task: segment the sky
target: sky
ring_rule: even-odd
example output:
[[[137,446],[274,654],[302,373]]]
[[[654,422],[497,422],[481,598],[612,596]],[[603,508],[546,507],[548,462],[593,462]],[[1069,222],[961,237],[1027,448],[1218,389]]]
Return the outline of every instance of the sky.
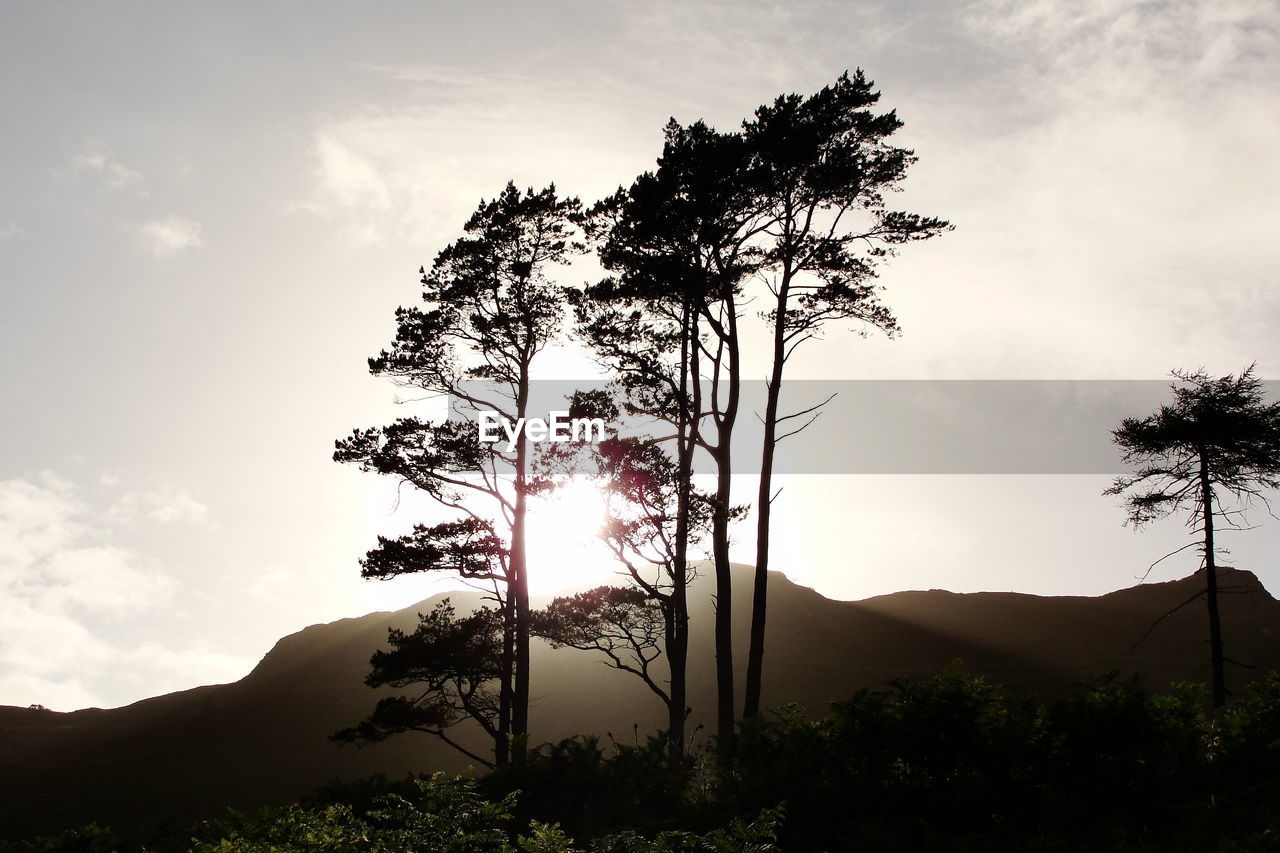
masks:
[[[417,269],[454,238],[480,198],[494,196],[509,179],[595,200],[654,165],[668,116],[729,130],[780,93],[813,91],[860,66],[905,124],[896,138],[919,155],[895,206],[949,219],[955,231],[902,252],[882,278],[904,333],[893,341],[835,331],[796,356],[790,375],[811,380],[1162,380],[1175,368],[1280,372],[1280,240],[1280,5],[1272,0],[1196,2],[942,2],[539,2],[22,3],[0,0],[0,630],[0,704],[102,708],[246,674],[279,636],[318,622],[411,605],[439,588],[429,579],[361,582],[357,561],[378,535],[407,528],[424,508],[390,484],[330,461],[335,438],[402,414],[394,388],[367,375],[365,360],[392,339],[394,308],[418,298]],[[852,599],[915,587],[1094,595],[1136,583],[1152,561],[1188,540],[1177,519],[1138,533],[1124,527],[1106,472],[787,473],[776,509],[774,567],[832,597]],[[1254,529],[1229,541],[1232,561],[1280,591],[1280,522],[1257,510]],[[545,532],[533,583],[543,591],[600,574],[588,545],[575,546],[570,573]],[[1157,565],[1149,582],[1185,576],[1198,566],[1191,553]],[[546,376],[574,380],[583,369],[571,352],[551,357]],[[736,537],[735,556],[751,560],[749,525]],[[955,426],[940,408],[937,436]]]

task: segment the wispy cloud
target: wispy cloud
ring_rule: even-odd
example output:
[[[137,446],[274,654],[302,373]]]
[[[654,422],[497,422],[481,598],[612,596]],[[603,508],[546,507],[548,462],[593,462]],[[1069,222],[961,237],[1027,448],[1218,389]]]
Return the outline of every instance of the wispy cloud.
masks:
[[[1269,84],[1280,62],[1280,7],[1241,0],[1224,0],[1211,4],[1182,0],[1138,4],[1116,0],[1083,4],[1054,0],[989,0],[969,6],[965,24],[989,39],[1016,45],[1031,58],[1052,95],[1097,103],[1098,98],[1143,100],[1154,91],[1188,98],[1223,92],[1224,84]]]
[[[6,240],[16,237],[25,233],[24,229],[10,221],[0,224],[0,240]]]
[[[135,491],[124,494],[108,509],[106,515],[110,520],[131,523],[143,519],[164,524],[183,522],[201,524],[210,523],[212,518],[208,507],[183,490],[170,488],[154,491]]]
[[[204,245],[201,225],[193,220],[176,216],[170,216],[165,218],[146,222],[138,227],[138,232],[148,250],[157,258],[164,259],[170,258],[185,250]]]
[[[384,222],[393,207],[387,179],[373,159],[374,153],[360,148],[331,130],[318,135],[315,146],[317,188],[315,196],[307,207],[314,212],[327,216],[341,215],[346,221],[346,232],[359,246],[382,243],[386,237]]]
[[[496,195],[509,178],[522,186],[543,186],[554,181],[565,194],[604,194],[614,189],[623,177],[651,165],[665,112],[639,113],[631,101],[597,80],[585,86],[580,77],[471,73],[448,74],[428,65],[368,69],[406,84],[410,94],[390,106],[366,107],[330,119],[313,131],[313,192],[295,207],[335,223],[352,243],[366,247],[401,239],[429,245],[451,237],[482,196]]]
[[[75,155],[68,166],[57,173],[70,182],[92,179],[113,190],[133,192],[145,196],[147,192],[145,180],[139,172],[117,160],[96,145]]]
[[[1256,358],[1274,364],[1280,356],[1270,329],[1280,317],[1280,300],[1270,282],[1279,257],[1273,235],[1280,165],[1271,154],[1280,146],[1280,41],[1280,8],[1274,4],[1169,2],[1071,2],[983,0],[959,7],[955,23],[984,55],[982,84],[949,91],[942,97],[916,90],[901,107],[907,137],[921,158],[908,181],[907,202],[957,222],[957,230],[919,252],[906,252],[886,281],[895,288],[899,271],[911,270],[919,287],[894,297],[922,372],[936,376],[1160,376],[1176,365],[1220,365],[1224,372]]]

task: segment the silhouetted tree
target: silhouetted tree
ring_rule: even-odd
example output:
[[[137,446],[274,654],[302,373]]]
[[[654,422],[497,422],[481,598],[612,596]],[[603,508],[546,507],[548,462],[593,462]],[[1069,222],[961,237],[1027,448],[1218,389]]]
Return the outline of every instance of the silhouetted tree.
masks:
[[[669,705],[671,697],[650,667],[660,657],[666,622],[662,610],[644,590],[634,587],[601,586],[583,593],[555,598],[547,607],[532,614],[532,633],[551,642],[553,647],[566,647],[603,653],[613,667],[639,677],[647,687]]]
[[[733,518],[731,445],[740,403],[741,343],[738,328],[742,284],[757,262],[750,249],[752,210],[743,178],[747,152],[740,135],[718,133],[700,121],[686,127],[672,120],[666,127],[664,148],[658,166],[596,209],[597,220],[604,219],[600,261],[614,276],[586,290],[579,304],[579,329],[592,349],[618,372],[629,396],[629,409],[663,418],[675,427],[677,474],[683,481],[692,476],[692,456],[699,447],[712,456],[717,484],[711,500],[711,541],[716,579],[717,734],[727,744],[734,726],[734,697],[729,530]],[[683,597],[683,579],[674,592]]]
[[[779,405],[786,362],[802,343],[821,336],[823,326],[832,321],[860,322],[862,334],[874,328],[892,335],[898,330],[895,318],[878,298],[877,268],[899,245],[932,237],[951,227],[940,219],[886,209],[885,194],[896,190],[915,158],[912,151],[891,145],[888,140],[903,124],[893,112],[872,112],[880,97],[859,69],[852,78],[845,72],[836,83],[807,98],[794,94],[778,97],[771,106],[761,106],[742,129],[750,159],[745,175],[757,215],[750,228],[769,297],[762,315],[770,326],[772,363],[766,386],[762,455],[757,502],[756,556],[744,712],[749,717],[759,711],[765,638],[774,457],[778,442],[806,428],[822,404],[788,414],[780,414]],[[781,435],[779,430],[787,421],[805,420]]]
[[[690,376],[710,389],[694,419],[699,425],[695,443],[712,455],[716,476],[711,546],[716,567],[718,732],[724,738],[732,729],[734,703],[729,558],[731,442],[740,407],[742,333],[739,324],[742,306],[752,299],[744,288],[755,279],[765,283],[772,362],[767,384],[757,525],[757,554],[745,705],[748,716],[759,709],[766,621],[773,463],[777,443],[805,425],[779,435],[783,423],[812,415],[818,407],[783,415],[779,406],[785,364],[800,344],[819,335],[827,322],[849,320],[893,333],[897,322],[878,299],[877,266],[901,244],[931,237],[950,227],[943,220],[887,209],[884,196],[898,187],[914,157],[911,151],[890,145],[887,140],[901,125],[895,114],[872,112],[879,96],[859,71],[807,98],[788,94],[761,108],[739,133],[719,134],[700,122],[685,127],[671,121],[659,165],[614,199],[609,232],[601,250],[602,261],[617,277],[588,292],[597,302],[640,294],[661,297],[629,315],[631,339],[641,336],[656,307],[685,307],[692,322]]]
[[[576,239],[580,205],[576,199],[559,199],[553,187],[523,193],[510,183],[497,199],[482,202],[465,227],[467,235],[439,253],[429,274],[423,269],[423,306],[397,309],[398,333],[392,347],[369,361],[371,372],[430,395],[447,395],[461,412],[493,411],[513,424],[527,415],[533,359],[558,335],[564,312],[564,291],[546,278],[547,267],[565,263],[584,247]],[[462,421],[431,422],[405,417],[384,428],[358,430],[337,444],[335,459],[394,476],[421,489],[441,505],[463,513],[462,522],[419,528],[399,539],[383,539],[364,561],[364,576],[382,578],[423,571],[455,570],[465,578],[486,582],[505,619],[496,759],[500,765],[507,760],[512,736],[522,745],[528,729],[529,673],[529,601],[525,546],[528,497],[543,486],[530,476],[532,448],[522,432],[510,454],[502,443],[482,444],[475,425]]]
[[[493,767],[495,763],[478,755],[450,737],[446,730],[463,719],[473,719],[494,742],[494,755],[499,755],[503,738],[501,684],[504,673],[504,620],[501,611],[483,607],[460,619],[447,599],[427,614],[419,614],[419,624],[412,633],[390,628],[388,640],[390,649],[375,652],[371,659],[372,670],[365,680],[369,687],[415,687],[415,695],[381,698],[372,714],[358,725],[338,731],[331,739],[346,743],[380,742],[396,734],[413,731],[431,734],[483,765]]]
[[[1226,700],[1223,641],[1219,610],[1215,538],[1215,518],[1231,523],[1232,511],[1223,510],[1222,497],[1224,493],[1247,505],[1252,498],[1267,500],[1262,490],[1280,487],[1280,403],[1263,403],[1262,383],[1251,366],[1239,374],[1213,379],[1203,371],[1173,373],[1183,384],[1172,384],[1173,404],[1161,406],[1157,413],[1143,418],[1127,418],[1112,433],[1125,462],[1138,465],[1136,472],[1117,478],[1104,495],[1126,495],[1128,523],[1137,527],[1189,508],[1188,526],[1202,534],[1201,543],[1209,620],[1212,675],[1212,701],[1219,708]]]

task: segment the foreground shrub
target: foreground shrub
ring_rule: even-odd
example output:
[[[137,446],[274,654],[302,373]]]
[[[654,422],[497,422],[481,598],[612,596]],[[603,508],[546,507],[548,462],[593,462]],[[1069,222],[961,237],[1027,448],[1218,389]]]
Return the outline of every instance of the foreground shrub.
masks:
[[[694,759],[673,760],[668,753],[665,739],[656,737],[635,746],[613,743],[607,748],[596,737],[574,737],[529,752],[523,764],[495,771],[481,781],[481,790],[499,798],[519,791],[514,812],[520,821],[554,821],[576,839],[588,839],[628,829],[650,834],[678,826],[685,829],[708,828],[692,821],[691,804],[687,796]]]
[[[512,798],[489,802],[476,792],[474,782],[464,779],[447,780],[438,776],[430,780],[413,780],[411,796],[399,793],[376,794],[361,808],[345,803],[312,806],[296,805],[263,811],[252,817],[238,814],[205,824],[190,849],[196,853],[285,853],[308,851],[367,851],[371,853],[401,853],[408,850],[430,850],[445,853],[505,853],[513,849],[507,841]]]

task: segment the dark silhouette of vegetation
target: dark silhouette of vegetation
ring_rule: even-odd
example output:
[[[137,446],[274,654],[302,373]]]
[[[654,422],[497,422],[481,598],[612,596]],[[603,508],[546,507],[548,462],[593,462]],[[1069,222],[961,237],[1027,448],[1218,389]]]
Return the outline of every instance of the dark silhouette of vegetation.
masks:
[[[471,412],[495,412],[512,424],[527,416],[533,359],[558,335],[564,312],[564,290],[547,279],[547,269],[567,262],[584,247],[576,239],[580,208],[577,199],[560,199],[553,188],[523,193],[510,183],[497,199],[482,202],[465,227],[467,235],[439,253],[429,273],[422,269],[423,307],[397,309],[397,335],[392,347],[369,361],[370,371],[428,395],[449,397],[454,405]],[[415,528],[411,534],[395,539],[382,538],[363,562],[365,577],[385,579],[408,573],[445,570],[486,585],[503,618],[503,641],[498,678],[500,685],[494,728],[496,764],[521,759],[528,732],[530,611],[526,559],[526,521],[529,497],[545,486],[531,476],[533,450],[522,432],[511,453],[501,443],[483,444],[474,425],[463,421],[432,422],[405,417],[384,428],[358,430],[337,444],[334,459],[393,476],[420,489],[443,506],[463,513],[459,521]],[[488,719],[475,717],[488,732]]]
[[[415,849],[457,853],[506,853],[513,850],[506,827],[513,798],[490,800],[478,795],[471,780],[436,778],[429,780],[411,780],[370,798],[367,803],[334,801],[264,810],[255,816],[234,814],[224,819],[208,822],[198,829],[191,853],[257,853],[324,850],[399,853]],[[543,828],[531,827],[536,834]]]
[[[545,608],[533,614],[532,627],[534,635],[546,639],[555,647],[568,647],[586,651],[597,651],[604,655],[611,666],[635,675],[666,704],[670,705],[670,694],[658,681],[652,666],[660,656],[666,625],[663,610],[647,592],[635,587],[602,586],[586,592],[556,598]]]
[[[794,705],[744,721],[733,756],[672,756],[663,736],[629,745],[582,736],[532,750],[522,766],[501,767],[482,779],[379,778],[327,785],[296,805],[205,822],[188,835],[146,843],[150,851],[454,850],[461,851],[768,851],[901,850],[924,851],[1274,851],[1280,822],[1280,673],[1272,673],[1215,715],[1208,712],[1206,687],[1174,684],[1167,694],[1150,694],[1139,681],[1102,676],[1067,698],[1047,703],[986,683],[957,664],[927,679],[896,681],[889,689],[861,691],[816,720]],[[87,827],[50,838],[0,844],[0,853],[138,851],[100,827]]]
[[[1197,685],[1175,685],[1169,694],[1153,695],[1139,681],[1103,676],[1067,698],[1050,703],[1011,694],[955,666],[926,680],[899,680],[889,690],[862,691],[816,721],[794,706],[744,721],[733,758],[671,764],[660,741],[616,747],[611,757],[594,739],[574,739],[538,752],[525,767],[493,774],[483,784],[495,795],[522,790],[516,809],[522,820],[557,821],[574,838],[587,838],[632,826],[645,833],[673,825],[699,830],[785,803],[776,843],[784,851],[859,850],[1270,850],[1279,826],[1280,755],[1273,740],[1280,731],[1280,675],[1273,674],[1216,717],[1206,713],[1206,689]]]
[[[447,599],[428,614],[420,614],[420,623],[412,633],[389,629],[389,650],[375,652],[371,659],[372,670],[365,682],[369,687],[414,687],[416,695],[381,698],[372,714],[356,726],[343,729],[331,737],[339,743],[378,743],[396,734],[415,731],[433,735],[483,765],[492,768],[495,763],[471,751],[450,737],[447,730],[462,719],[472,718],[494,742],[496,755],[502,733],[500,684],[502,679],[504,628],[501,613],[486,607],[459,619]]]
[[[1203,371],[1173,373],[1182,384],[1172,384],[1174,402],[1145,418],[1127,418],[1112,433],[1126,463],[1137,465],[1135,473],[1117,478],[1105,495],[1125,495],[1129,524],[1139,527],[1178,512],[1189,511],[1187,525],[1202,536],[1200,545],[1206,581],[1205,596],[1208,608],[1213,705],[1222,708],[1227,698],[1224,645],[1219,610],[1219,588],[1215,520],[1233,526],[1252,498],[1267,503],[1263,490],[1280,487],[1280,403],[1263,403],[1262,384],[1251,366],[1239,374],[1213,379]],[[1231,510],[1222,504],[1224,494],[1236,499],[1237,507]]]

